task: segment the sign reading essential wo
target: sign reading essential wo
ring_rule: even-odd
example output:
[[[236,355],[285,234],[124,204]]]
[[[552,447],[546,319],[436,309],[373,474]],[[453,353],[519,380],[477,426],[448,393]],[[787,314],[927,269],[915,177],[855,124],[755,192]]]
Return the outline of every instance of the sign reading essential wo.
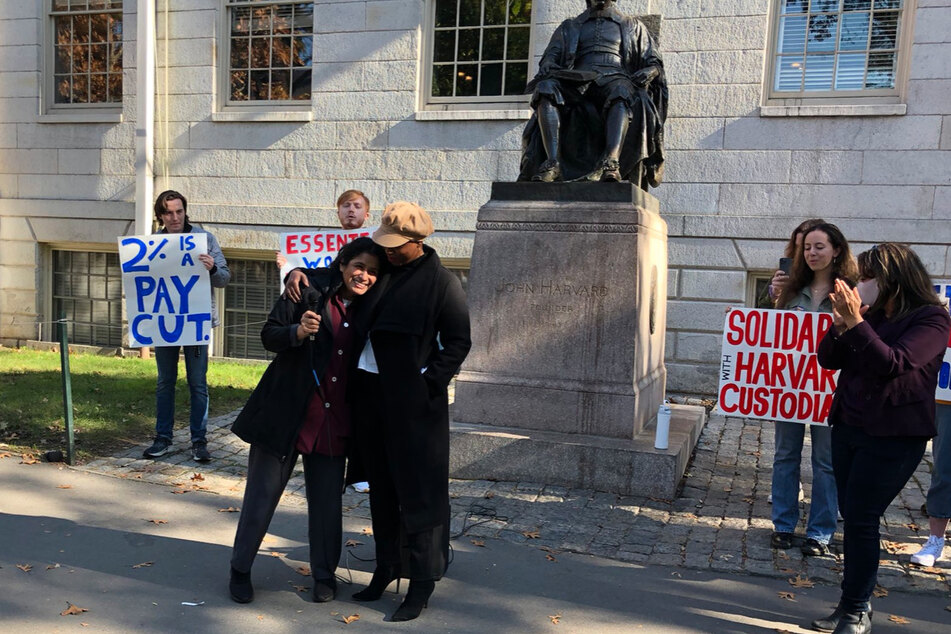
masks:
[[[117,237],[129,331],[129,343],[131,347],[186,345],[205,345],[209,343],[212,326],[210,278],[205,267],[198,259],[198,255],[207,253],[206,234],[176,233],[141,236]]]
[[[310,230],[298,232],[280,233],[280,253],[286,258],[286,264],[281,268],[280,275],[283,290],[283,280],[290,271],[296,268],[320,268],[329,267],[340,249],[346,244],[359,237],[369,237],[377,227],[365,227],[357,229],[329,230]]]
[[[838,372],[823,368],[817,363],[816,350],[821,339],[832,324],[832,314],[807,311],[735,308],[727,313],[724,326],[717,407],[728,415],[809,424],[826,425]]]

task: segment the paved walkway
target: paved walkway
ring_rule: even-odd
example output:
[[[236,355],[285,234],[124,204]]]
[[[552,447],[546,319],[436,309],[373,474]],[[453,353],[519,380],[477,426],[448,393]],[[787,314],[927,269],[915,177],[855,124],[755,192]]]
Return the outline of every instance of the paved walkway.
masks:
[[[774,428],[767,422],[714,415],[703,430],[679,496],[675,500],[629,497],[529,482],[451,481],[452,531],[478,547],[482,538],[496,538],[545,550],[553,557],[565,551],[636,563],[671,566],[714,572],[736,572],[778,578],[800,578],[829,583],[840,582],[842,562],[840,553],[827,557],[802,557],[798,549],[774,551],[768,546],[772,528],[767,500],[770,488]],[[175,451],[155,461],[142,459],[143,446],[91,462],[80,468],[87,471],[169,485],[183,491],[199,489],[237,497],[243,493],[248,446],[228,431],[236,412],[209,421],[208,446],[215,459],[204,466],[191,460],[187,427],[175,433]],[[929,484],[931,452],[884,516],[883,551],[878,583],[883,589],[930,593],[951,591],[951,564],[939,562],[943,567],[925,568],[909,565],[908,558],[927,537],[928,520],[920,511]],[[344,498],[345,515],[351,520],[364,520],[369,529],[369,498],[348,488]],[[304,505],[303,476],[298,467],[286,491],[284,504]],[[807,497],[810,479],[808,459],[802,464]],[[841,534],[837,535],[832,549],[840,552]],[[353,554],[372,557],[372,550],[359,550]],[[804,518],[798,533],[804,533]]]

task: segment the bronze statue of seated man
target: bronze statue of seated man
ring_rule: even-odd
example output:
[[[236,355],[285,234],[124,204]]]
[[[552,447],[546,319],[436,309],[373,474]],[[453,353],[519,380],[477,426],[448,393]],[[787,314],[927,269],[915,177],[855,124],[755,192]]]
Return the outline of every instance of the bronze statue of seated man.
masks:
[[[561,24],[553,35],[539,65],[539,72],[526,88],[533,93],[531,104],[535,111],[523,134],[523,152],[519,180],[551,181],[632,181],[644,189],[659,184],[663,171],[663,125],[666,117],[667,91],[662,62],[653,38],[642,22],[618,11],[615,0],[586,0],[588,7],[582,14]]]

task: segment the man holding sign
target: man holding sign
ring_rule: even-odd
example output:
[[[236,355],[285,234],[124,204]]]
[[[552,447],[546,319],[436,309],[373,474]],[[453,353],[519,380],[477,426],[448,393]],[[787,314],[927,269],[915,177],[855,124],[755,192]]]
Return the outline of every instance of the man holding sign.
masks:
[[[158,375],[156,395],[156,434],[154,442],[143,454],[146,458],[157,458],[167,453],[172,444],[176,382],[180,349],[184,349],[185,364],[190,393],[190,426],[193,459],[199,462],[211,461],[205,440],[208,408],[208,393],[206,377],[210,334],[203,337],[204,342],[193,345],[180,345],[166,341],[154,341]],[[207,252],[197,255],[198,263],[207,273],[212,287],[224,288],[230,280],[230,271],[216,239],[212,234],[190,224],[187,214],[187,200],[182,194],[170,190],[159,194],[154,207],[157,221],[162,228],[157,234],[200,234],[207,242]],[[218,326],[219,322],[213,293],[211,298],[211,328]],[[185,306],[179,305],[180,313],[188,312]],[[159,305],[157,293],[155,306]],[[180,303],[187,304],[187,299]]]

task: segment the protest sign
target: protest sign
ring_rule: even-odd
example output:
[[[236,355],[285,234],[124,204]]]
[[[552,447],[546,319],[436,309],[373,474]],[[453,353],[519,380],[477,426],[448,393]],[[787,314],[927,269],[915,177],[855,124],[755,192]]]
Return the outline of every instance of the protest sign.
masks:
[[[357,229],[327,230],[310,230],[295,232],[280,233],[280,246],[279,250],[286,260],[286,264],[281,269],[280,276],[283,292],[283,280],[290,271],[296,268],[320,268],[330,266],[342,246],[359,237],[369,237],[377,227],[366,227]]]
[[[945,353],[942,365],[939,371],[938,380],[935,397],[937,402],[944,404],[951,404],[951,339],[949,339],[948,348]],[[951,284],[936,284],[935,289],[940,298],[944,300],[951,300]]]
[[[831,405],[838,372],[819,367],[815,352],[821,339],[832,323],[832,315],[828,313],[784,310],[734,308],[727,313],[724,326],[717,407],[728,415],[772,420],[824,425]]]
[[[141,236],[118,237],[118,244],[129,329],[129,343],[130,347],[185,345],[205,345],[209,343],[212,324],[210,278],[205,267],[199,260],[198,255],[207,253],[207,239],[205,234],[178,233]]]

